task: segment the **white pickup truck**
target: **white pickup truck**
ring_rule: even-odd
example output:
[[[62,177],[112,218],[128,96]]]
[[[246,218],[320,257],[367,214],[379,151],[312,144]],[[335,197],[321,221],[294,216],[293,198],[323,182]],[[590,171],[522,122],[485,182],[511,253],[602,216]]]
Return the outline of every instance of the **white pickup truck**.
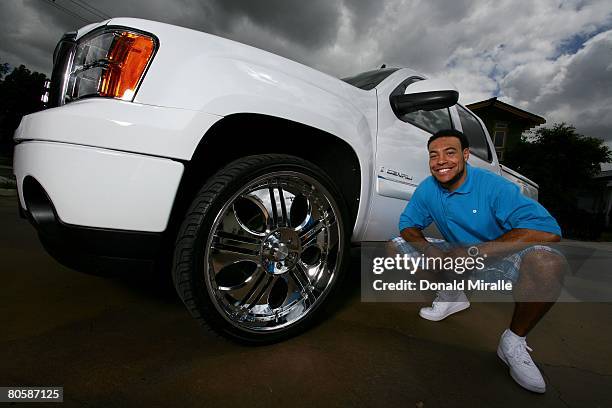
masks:
[[[115,18],[66,34],[55,49],[53,74],[48,95],[49,109],[24,117],[15,135],[14,165],[22,214],[30,219],[49,253],[72,268],[97,272],[152,263],[171,266],[177,292],[193,316],[227,337],[253,343],[276,341],[300,332],[324,313],[322,306],[334,290],[347,264],[349,245],[367,241],[384,241],[397,234],[398,216],[419,182],[429,175],[426,142],[432,132],[445,128],[461,129],[471,143],[471,164],[511,178],[531,197],[537,197],[537,186],[518,174],[501,170],[488,134],[480,119],[458,103],[458,92],[447,81],[430,79],[410,69],[382,68],[341,80],[276,55],[219,37],[171,25],[131,18]]]

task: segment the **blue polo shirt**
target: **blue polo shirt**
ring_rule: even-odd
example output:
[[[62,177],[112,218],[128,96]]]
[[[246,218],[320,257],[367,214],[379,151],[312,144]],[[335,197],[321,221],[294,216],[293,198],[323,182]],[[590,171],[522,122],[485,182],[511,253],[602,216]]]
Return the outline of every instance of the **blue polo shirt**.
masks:
[[[522,194],[519,187],[510,181],[490,171],[467,165],[466,170],[467,174],[464,182],[459,188],[452,192],[444,188],[431,176],[421,182],[400,217],[399,226],[400,231],[408,227],[425,228],[434,222],[446,241],[453,243],[472,244],[494,240],[512,229],[521,228],[543,231],[561,236],[561,231],[557,222],[543,206]]]

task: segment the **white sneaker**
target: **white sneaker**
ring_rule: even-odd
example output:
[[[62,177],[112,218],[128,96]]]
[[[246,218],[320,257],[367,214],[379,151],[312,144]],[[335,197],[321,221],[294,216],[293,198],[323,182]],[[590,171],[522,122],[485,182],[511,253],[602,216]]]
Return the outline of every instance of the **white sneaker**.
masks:
[[[520,385],[526,389],[539,393],[544,393],[546,388],[545,382],[540,371],[533,361],[528,351],[533,351],[526,343],[526,338],[517,336],[508,329],[502,334],[498,348],[497,353],[501,360],[509,366],[511,377]]]
[[[424,307],[420,309],[419,314],[422,318],[432,321],[439,321],[444,319],[452,314],[459,312],[468,308],[471,305],[463,291],[438,291],[436,297],[433,302],[431,307]]]

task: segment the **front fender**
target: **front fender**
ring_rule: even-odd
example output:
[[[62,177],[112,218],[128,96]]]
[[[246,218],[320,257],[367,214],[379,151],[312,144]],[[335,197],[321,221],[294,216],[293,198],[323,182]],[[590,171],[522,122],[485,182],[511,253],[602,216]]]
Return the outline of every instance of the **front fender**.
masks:
[[[154,33],[159,39],[159,49],[136,95],[135,102],[146,105],[152,105],[203,112],[217,116],[245,113],[261,114],[286,119],[318,129],[342,139],[356,152],[361,168],[361,199],[357,225],[367,210],[367,204],[371,195],[374,149],[376,133],[376,90],[364,91],[328,75],[288,59],[239,43],[203,33],[165,24],[142,20],[121,18],[112,20],[108,25],[123,25]],[[197,149],[196,143],[192,147],[192,154]]]

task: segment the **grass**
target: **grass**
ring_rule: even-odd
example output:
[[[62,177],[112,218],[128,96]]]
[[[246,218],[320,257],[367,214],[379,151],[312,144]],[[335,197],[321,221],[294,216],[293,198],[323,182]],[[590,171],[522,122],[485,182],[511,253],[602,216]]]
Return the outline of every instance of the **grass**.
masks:
[[[4,177],[0,176],[0,188],[5,189],[15,189],[16,187],[16,181],[14,177]]]
[[[13,158],[11,157],[4,156],[0,156],[0,165],[7,166],[12,166],[13,162]]]
[[[603,231],[597,240],[597,241],[604,242],[611,242],[612,240],[612,231]]]

